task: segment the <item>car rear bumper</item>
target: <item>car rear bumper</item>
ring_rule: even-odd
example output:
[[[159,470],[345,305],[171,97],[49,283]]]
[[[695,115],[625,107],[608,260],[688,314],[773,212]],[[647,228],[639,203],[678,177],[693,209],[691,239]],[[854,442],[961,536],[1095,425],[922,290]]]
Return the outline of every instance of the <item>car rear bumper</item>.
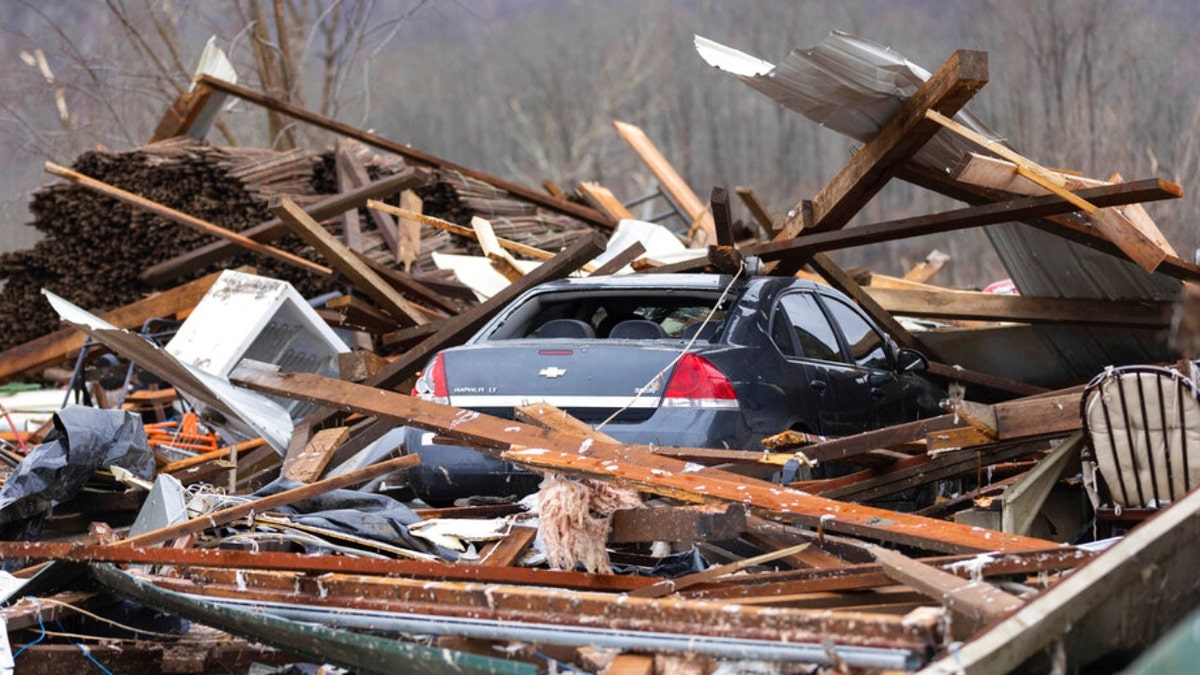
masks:
[[[521,496],[534,492],[541,478],[537,474],[463,446],[433,444],[434,433],[410,428],[405,435],[406,452],[420,455],[422,464],[408,471],[408,480],[415,493],[423,499],[444,503],[461,498],[476,496],[500,497]],[[658,409],[648,420],[630,424],[610,424],[601,430],[622,442],[641,445],[716,448],[745,448],[757,442],[739,410]]]

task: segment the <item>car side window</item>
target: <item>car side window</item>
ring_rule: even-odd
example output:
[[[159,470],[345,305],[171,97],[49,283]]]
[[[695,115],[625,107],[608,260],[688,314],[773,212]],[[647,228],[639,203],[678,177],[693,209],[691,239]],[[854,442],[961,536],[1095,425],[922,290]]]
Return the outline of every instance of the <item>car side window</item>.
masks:
[[[790,328],[803,357],[829,361],[843,361],[840,347],[833,329],[814,297],[808,293],[792,293],[781,298],[772,337],[785,355],[795,355],[789,345],[785,348],[781,338],[775,333],[786,326]]]
[[[825,303],[834,319],[841,328],[849,346],[855,363],[863,367],[886,370],[892,367],[884,337],[859,314],[843,301],[832,298],[825,298]]]

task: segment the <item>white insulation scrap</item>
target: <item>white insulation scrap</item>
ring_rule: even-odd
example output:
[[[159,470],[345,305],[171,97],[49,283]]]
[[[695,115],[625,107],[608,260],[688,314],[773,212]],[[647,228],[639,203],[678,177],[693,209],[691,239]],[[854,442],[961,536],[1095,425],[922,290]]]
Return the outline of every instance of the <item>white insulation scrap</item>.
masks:
[[[572,570],[577,563],[582,563],[589,573],[612,573],[605,546],[610,528],[612,513],[619,509],[640,508],[644,506],[635,491],[590,479],[575,480],[555,474],[548,474],[541,484],[538,494],[540,535],[545,545],[547,560],[553,569]]]

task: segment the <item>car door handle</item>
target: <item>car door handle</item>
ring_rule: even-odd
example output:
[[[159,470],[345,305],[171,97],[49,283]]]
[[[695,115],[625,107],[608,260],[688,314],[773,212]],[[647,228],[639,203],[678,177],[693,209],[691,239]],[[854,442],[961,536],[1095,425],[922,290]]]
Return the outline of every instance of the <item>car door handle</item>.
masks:
[[[824,393],[828,386],[826,382],[821,380],[811,380],[810,383],[810,387],[815,390],[819,393]]]
[[[876,387],[872,387],[870,390],[870,396],[875,399],[881,399],[885,396],[885,392],[883,389]]]

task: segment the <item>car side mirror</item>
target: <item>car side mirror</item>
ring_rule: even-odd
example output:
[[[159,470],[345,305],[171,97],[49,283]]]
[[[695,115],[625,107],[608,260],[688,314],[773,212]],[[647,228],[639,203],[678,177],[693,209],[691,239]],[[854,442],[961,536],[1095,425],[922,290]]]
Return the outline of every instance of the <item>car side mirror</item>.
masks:
[[[923,354],[915,350],[908,348],[901,348],[897,354],[897,362],[898,370],[903,372],[925,373],[929,368],[929,361]]]

